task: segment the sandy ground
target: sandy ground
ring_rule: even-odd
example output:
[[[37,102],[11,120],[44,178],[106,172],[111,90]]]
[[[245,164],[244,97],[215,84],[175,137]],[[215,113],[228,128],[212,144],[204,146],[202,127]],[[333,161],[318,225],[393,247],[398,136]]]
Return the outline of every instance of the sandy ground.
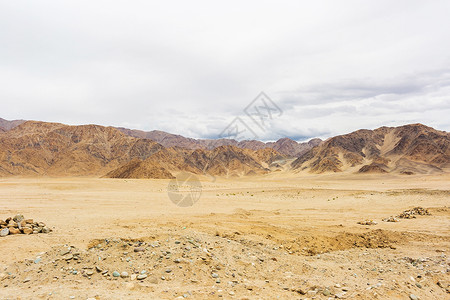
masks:
[[[450,294],[446,292],[450,274],[450,176],[336,175],[295,175],[278,174],[262,177],[250,177],[242,179],[218,179],[213,182],[207,177],[201,178],[202,191],[198,202],[190,207],[179,207],[173,204],[167,194],[168,180],[137,180],[82,178],[0,178],[0,220],[19,213],[45,223],[54,230],[48,234],[0,236],[0,299],[185,299],[326,299],[330,298],[371,299],[450,299]],[[431,214],[394,223],[381,220],[417,206],[428,208]],[[375,220],[378,225],[364,226],[356,223],[368,219]],[[129,273],[125,278],[112,276],[113,271]],[[147,277],[141,281],[134,277],[144,272]]]

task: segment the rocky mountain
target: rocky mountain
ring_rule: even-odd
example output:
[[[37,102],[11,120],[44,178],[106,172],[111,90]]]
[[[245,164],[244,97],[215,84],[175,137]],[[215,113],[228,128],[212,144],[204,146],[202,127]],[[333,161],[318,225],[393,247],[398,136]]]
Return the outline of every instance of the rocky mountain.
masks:
[[[141,160],[164,148],[156,142],[146,139],[139,139],[128,136],[113,128],[94,125],[70,126],[62,124],[31,121],[28,121],[8,131],[0,134],[0,176],[13,175],[53,175],[57,176],[66,175],[102,175],[109,171],[117,168],[123,164],[136,158]]]
[[[25,122],[25,120],[14,120],[10,121],[0,118],[0,132],[4,131],[8,131],[15,127],[16,127],[21,124]]]
[[[362,173],[380,173],[391,172],[405,174],[442,172],[450,167],[450,133],[443,131],[439,131],[421,124],[412,124],[398,127],[383,127],[373,130],[359,130],[351,133],[330,138],[317,147],[309,150],[302,156],[294,161],[291,165],[294,170],[304,170],[315,173],[351,171]]]
[[[284,159],[284,156],[272,149],[268,148],[255,151],[248,149],[244,149],[233,146],[221,146],[212,150],[198,149],[193,150],[176,147],[168,148],[163,149],[153,154],[143,161],[134,160],[117,169],[110,172],[104,177],[119,178],[172,178],[179,172],[190,172],[196,174],[203,175],[233,177],[255,175],[268,173],[270,165],[277,159]]]
[[[116,128],[127,135],[139,138],[151,139],[167,148],[172,147],[180,147],[193,150],[198,149],[202,149],[211,150],[218,147],[225,146],[234,146],[239,148],[255,150],[259,150],[267,148],[271,148],[284,155],[292,157],[298,157],[312,148],[320,144],[322,140],[317,138],[305,143],[300,143],[288,138],[282,138],[275,142],[271,142],[265,143],[260,141],[252,140],[237,141],[232,139],[199,139],[187,138],[180,135],[176,135],[161,131],[151,131],[147,132],[138,130],[133,130],[125,128]]]

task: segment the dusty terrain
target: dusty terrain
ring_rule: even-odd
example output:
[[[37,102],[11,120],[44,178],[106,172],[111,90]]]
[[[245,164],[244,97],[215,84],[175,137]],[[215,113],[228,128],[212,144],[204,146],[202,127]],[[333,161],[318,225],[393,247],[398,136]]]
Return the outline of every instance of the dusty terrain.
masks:
[[[326,299],[330,298],[371,299],[448,299],[450,294],[446,292],[450,278],[450,175],[394,175],[390,174],[352,175],[348,174],[316,175],[270,175],[231,179],[218,178],[213,182],[207,177],[201,178],[202,192],[200,199],[193,207],[179,208],[171,202],[167,193],[168,180],[146,180],[79,178],[0,178],[0,220],[20,214],[46,223],[53,231],[47,234],[15,235],[0,237],[0,299],[215,299]],[[382,222],[383,218],[399,215],[403,211],[418,206],[427,208],[431,214],[393,222]],[[378,224],[370,226],[356,224],[365,220],[373,220]],[[121,272],[123,277],[113,277],[113,271]]]

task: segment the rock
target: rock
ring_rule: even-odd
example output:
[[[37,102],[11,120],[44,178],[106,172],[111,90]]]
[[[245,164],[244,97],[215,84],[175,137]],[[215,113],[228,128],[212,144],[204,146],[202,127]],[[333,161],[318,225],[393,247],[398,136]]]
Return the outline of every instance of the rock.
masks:
[[[9,231],[11,235],[17,234],[20,234],[21,233],[19,229],[18,228],[11,227],[10,226]]]
[[[39,264],[37,263],[41,262],[41,257],[40,259],[39,257],[35,259],[34,262],[35,264]]]
[[[331,292],[327,289],[326,289],[321,293],[325,296],[330,296],[331,294]]]
[[[120,277],[120,273],[118,271],[114,271],[112,275],[114,276],[112,277]]]
[[[32,280],[29,278],[25,278],[23,281],[23,283],[27,283],[28,282]]]
[[[136,280],[137,276],[136,274],[132,274],[130,277],[130,280],[133,280],[131,281]]]
[[[42,229],[42,233],[46,233],[46,234],[50,232],[52,230],[46,226],[42,227],[41,231]]]
[[[99,273],[103,271],[99,266],[96,266],[95,268],[98,273],[99,271]]]
[[[294,291],[302,295],[305,295],[307,293],[303,288],[299,287],[299,288],[294,289]]]
[[[357,224],[364,225],[377,225],[377,222],[376,222],[372,220],[363,220],[365,221],[361,221],[357,222]]]
[[[170,269],[166,269],[165,272],[167,273],[171,273],[173,271]]]
[[[2,220],[0,220],[0,226],[6,226],[8,223]]]
[[[148,281],[153,284],[157,284],[158,283],[158,279],[155,277],[153,277]]]
[[[27,224],[33,224],[33,219],[26,219],[22,221],[25,222]]]
[[[439,280],[437,283],[438,286],[444,289],[448,287],[449,285],[450,284],[442,280]]]
[[[217,278],[220,276],[216,273],[212,273],[211,275],[213,278]]]
[[[25,227],[24,229],[23,227],[23,233],[26,234],[32,234],[33,233],[33,229]]]
[[[18,228],[18,225],[15,221],[11,220],[10,220],[7,226],[10,227]]]
[[[129,276],[129,274],[128,273],[124,271],[125,272],[123,272],[119,275],[123,278],[128,278]]]
[[[140,274],[137,276],[137,280],[143,280],[148,277],[147,276],[146,274]]]
[[[144,252],[145,250],[145,248],[141,247],[135,247],[134,250],[134,252]]]
[[[17,214],[17,215],[13,217],[14,222],[18,223],[22,221],[23,219],[24,221],[24,216],[20,214]]]
[[[335,294],[335,298],[340,299],[344,298],[345,294],[345,292],[343,292]]]
[[[415,295],[414,294],[410,294],[409,297],[411,300],[418,300],[419,298]]]
[[[60,250],[59,254],[62,256],[66,255],[66,254],[70,253],[71,249],[71,247],[65,247],[61,250]]]
[[[70,260],[74,258],[75,257],[71,254],[68,254],[64,256],[63,259],[66,260]]]
[[[94,273],[95,272],[91,269],[87,269],[89,270],[86,270],[86,275],[88,276],[92,276]]]
[[[10,231],[8,228],[4,228],[0,230],[0,237],[3,237],[9,235]]]

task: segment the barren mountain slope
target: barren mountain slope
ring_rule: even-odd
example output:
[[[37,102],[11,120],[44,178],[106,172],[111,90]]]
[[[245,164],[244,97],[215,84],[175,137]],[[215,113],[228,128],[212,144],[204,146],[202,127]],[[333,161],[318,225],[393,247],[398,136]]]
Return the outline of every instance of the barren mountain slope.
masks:
[[[232,139],[197,139],[187,138],[180,135],[176,135],[161,131],[151,131],[147,132],[138,130],[134,130],[123,128],[116,128],[126,134],[134,137],[151,139],[159,143],[165,147],[180,147],[193,150],[198,149],[203,149],[210,150],[222,146],[234,146],[247,149],[256,150],[267,148],[271,148],[284,155],[287,155],[293,157],[298,157],[310,149],[320,144],[322,140],[317,138],[305,143],[300,143],[288,138],[282,138],[275,142],[271,142],[265,143],[260,141],[252,140],[237,141]]]
[[[450,167],[450,133],[436,130],[421,124],[413,124],[397,127],[383,127],[373,130],[360,130],[344,135],[334,137],[329,139],[319,146],[310,150],[292,163],[292,169],[307,170],[314,173],[350,171],[367,172],[395,172],[407,174],[420,173],[430,173],[439,172]]]
[[[259,174],[264,174],[269,172],[268,166],[273,160],[285,158],[273,149],[266,149],[255,151],[248,149],[243,149],[233,146],[222,146],[211,150],[206,150],[202,149],[190,150],[178,148],[173,148],[163,149],[155,153],[143,161],[132,161],[109,173],[104,177],[123,178],[148,178],[146,174],[151,174],[152,170],[160,170],[162,174],[155,178],[170,178],[178,172],[190,172],[196,174],[203,174],[223,176],[241,176]]]
[[[70,126],[62,124],[28,121],[7,132],[0,135],[0,175],[99,175],[116,168],[126,162],[136,158],[144,159],[164,147],[150,140],[138,139],[127,136],[113,128],[94,125]]]
[[[11,121],[0,118],[0,133],[3,129],[3,131],[7,131],[10,130],[15,127],[25,122],[25,120],[13,120]]]

